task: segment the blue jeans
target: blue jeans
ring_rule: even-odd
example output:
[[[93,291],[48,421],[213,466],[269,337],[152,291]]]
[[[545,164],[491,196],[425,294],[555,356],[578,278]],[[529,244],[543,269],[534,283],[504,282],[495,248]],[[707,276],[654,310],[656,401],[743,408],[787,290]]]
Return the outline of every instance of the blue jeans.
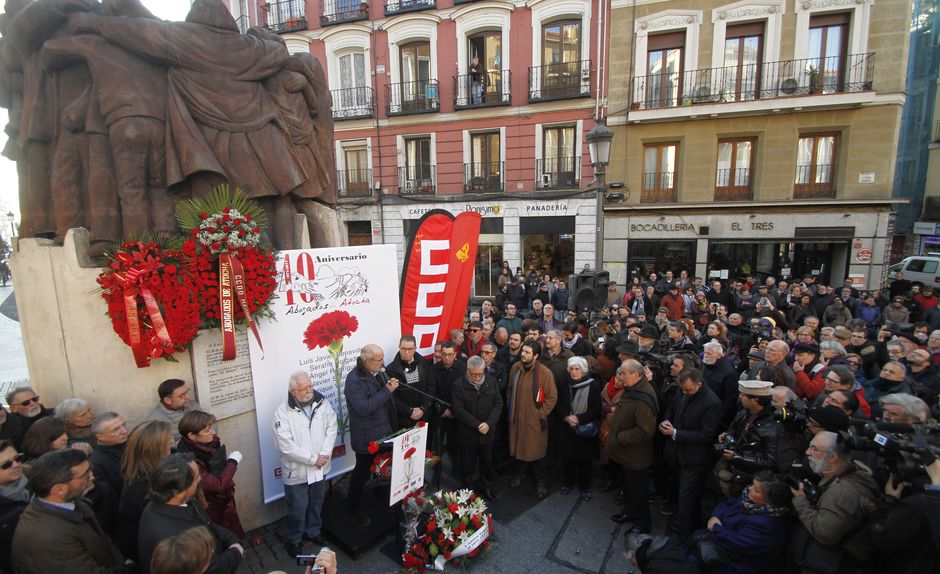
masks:
[[[324,503],[327,485],[325,479],[311,484],[285,485],[284,489],[288,509],[286,538],[290,544],[299,544],[305,532],[309,538],[319,536],[322,525],[321,511]]]

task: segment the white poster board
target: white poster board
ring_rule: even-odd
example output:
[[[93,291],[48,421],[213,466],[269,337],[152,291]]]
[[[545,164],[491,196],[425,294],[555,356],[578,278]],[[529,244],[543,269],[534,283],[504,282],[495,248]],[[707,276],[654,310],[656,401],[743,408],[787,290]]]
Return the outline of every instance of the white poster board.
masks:
[[[258,321],[263,351],[254,339],[246,336],[249,340],[263,475],[264,502],[271,502],[283,496],[280,455],[275,446],[271,417],[277,407],[287,400],[289,377],[297,371],[307,371],[317,391],[327,398],[337,415],[338,434],[327,479],[349,471],[355,466],[355,456],[351,448],[348,423],[348,413],[344,393],[346,376],[355,366],[362,347],[371,343],[383,347],[388,361],[396,354],[400,331],[397,256],[394,244],[282,251],[278,253],[278,288],[270,307],[275,318]],[[350,323],[355,319],[355,327],[336,330],[334,325],[324,325],[323,317],[339,311],[339,317]]]
[[[403,499],[408,494],[415,491],[424,486],[425,470],[425,460],[428,429],[428,425],[422,425],[414,428],[396,437],[393,442],[390,497],[389,505],[391,506]]]

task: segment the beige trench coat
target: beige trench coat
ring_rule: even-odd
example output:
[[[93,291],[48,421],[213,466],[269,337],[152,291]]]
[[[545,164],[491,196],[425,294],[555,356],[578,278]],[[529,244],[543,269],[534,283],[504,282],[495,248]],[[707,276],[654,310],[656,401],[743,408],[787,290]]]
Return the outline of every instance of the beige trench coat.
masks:
[[[557,402],[557,391],[553,375],[549,369],[537,361],[530,371],[525,371],[521,362],[516,362],[510,371],[507,393],[510,411],[509,435],[509,453],[518,460],[528,462],[540,460],[546,456],[548,443],[548,417]],[[533,379],[535,374],[544,393],[544,402],[540,408],[536,408]]]

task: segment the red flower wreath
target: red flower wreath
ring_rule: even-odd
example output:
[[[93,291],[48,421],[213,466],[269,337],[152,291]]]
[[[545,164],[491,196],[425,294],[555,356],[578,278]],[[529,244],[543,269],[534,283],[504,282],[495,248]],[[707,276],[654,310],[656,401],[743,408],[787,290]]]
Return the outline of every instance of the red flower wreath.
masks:
[[[208,249],[201,248],[194,239],[190,238],[183,245],[182,252],[188,260],[188,264],[196,285],[200,307],[200,312],[209,324],[214,325],[220,320],[219,311],[219,301],[218,258]],[[271,295],[276,287],[276,266],[274,256],[268,251],[251,247],[240,247],[235,252],[244,269],[245,277],[245,289],[250,313],[254,313],[267,305]],[[236,320],[243,320],[245,315],[240,305],[233,305]]]
[[[140,325],[140,351],[146,358],[145,363],[137,366],[148,366],[150,358],[171,358],[174,353],[183,351],[198,331],[199,319],[199,308],[193,297],[196,287],[189,274],[181,265],[182,257],[179,251],[163,250],[157,243],[125,242],[110,259],[108,267],[96,280],[102,289],[101,295],[108,305],[108,314],[115,332],[127,345],[132,346],[132,342],[125,302],[125,290],[137,287],[141,292],[135,297],[137,318]],[[169,342],[161,341],[143,295],[146,290],[153,296],[165,324]]]

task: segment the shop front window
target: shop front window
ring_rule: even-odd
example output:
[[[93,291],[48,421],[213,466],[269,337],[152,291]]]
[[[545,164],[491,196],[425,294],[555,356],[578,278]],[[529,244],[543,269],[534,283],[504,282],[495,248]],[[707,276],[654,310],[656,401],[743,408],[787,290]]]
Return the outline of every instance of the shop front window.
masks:
[[[571,216],[547,216],[543,217],[520,217],[520,227],[522,255],[525,270],[532,266],[541,273],[547,273],[553,276],[564,277],[574,272],[575,218]]]
[[[696,241],[688,241],[635,240],[630,240],[628,254],[628,279],[637,276],[648,277],[650,273],[654,271],[661,273],[671,269],[677,277],[682,270],[688,271],[690,275],[694,275]]]
[[[503,252],[503,245],[479,245],[477,255],[477,260],[474,273],[473,297],[494,297],[498,291],[498,279],[502,268]]]

